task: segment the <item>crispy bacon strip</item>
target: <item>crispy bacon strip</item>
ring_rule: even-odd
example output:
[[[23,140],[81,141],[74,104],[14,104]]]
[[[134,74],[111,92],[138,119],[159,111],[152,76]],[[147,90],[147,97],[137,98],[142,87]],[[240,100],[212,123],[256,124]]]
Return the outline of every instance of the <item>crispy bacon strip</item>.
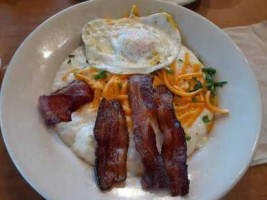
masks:
[[[143,188],[162,188],[168,186],[168,178],[165,169],[163,160],[157,149],[156,144],[156,140],[154,131],[151,125],[151,118],[154,108],[153,98],[152,77],[148,76],[137,75],[133,76],[129,80],[129,89],[128,87],[129,102],[132,110],[133,130],[134,134],[134,138],[136,149],[140,155],[144,166],[144,171],[141,182]]]
[[[53,125],[57,123],[62,122],[71,121],[71,113],[76,110],[81,106],[84,104],[93,100],[93,91],[89,85],[83,81],[80,81],[76,80],[72,82],[67,86],[55,92],[50,95],[43,95],[39,97],[39,106],[44,118],[47,125]]]
[[[173,96],[171,92],[167,90],[167,88],[163,86],[156,88],[155,94],[156,112],[157,117],[160,128],[164,136],[162,151],[161,153],[163,157],[166,169],[169,179],[170,183],[170,187],[172,196],[182,195],[183,196],[187,194],[189,190],[189,183],[186,160],[187,160],[187,148],[184,131],[179,121],[177,120],[173,106]]]
[[[94,129],[94,133],[97,143],[96,156],[95,169],[98,185],[101,190],[105,190],[111,188],[114,183],[120,182],[126,179],[127,172],[126,171],[126,166],[127,154],[129,143],[128,132],[126,120],[121,105],[119,101],[114,99],[112,100],[108,100],[104,98],[101,102],[98,112],[96,122]]]

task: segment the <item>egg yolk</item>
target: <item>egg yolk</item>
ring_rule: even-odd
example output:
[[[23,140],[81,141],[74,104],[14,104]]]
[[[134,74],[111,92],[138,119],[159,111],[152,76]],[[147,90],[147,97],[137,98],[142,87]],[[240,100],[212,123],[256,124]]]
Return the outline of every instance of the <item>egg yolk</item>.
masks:
[[[155,52],[155,45],[157,41],[157,37],[150,32],[146,30],[130,30],[128,31],[123,33],[119,35],[118,40],[118,45],[121,52],[124,57],[129,60],[133,62],[138,62],[139,59],[144,60],[142,59],[150,60],[153,56],[153,52]]]

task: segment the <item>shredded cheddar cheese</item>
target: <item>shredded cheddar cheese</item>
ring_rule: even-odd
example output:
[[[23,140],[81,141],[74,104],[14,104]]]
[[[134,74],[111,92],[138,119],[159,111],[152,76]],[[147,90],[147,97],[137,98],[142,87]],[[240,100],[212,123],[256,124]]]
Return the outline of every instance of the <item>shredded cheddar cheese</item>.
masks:
[[[201,68],[201,64],[194,64],[193,67],[193,71],[194,73],[199,71]]]
[[[157,76],[155,76],[154,78],[153,85],[154,89],[155,88],[161,85],[164,85],[163,81]]]
[[[174,88],[169,82],[166,75],[166,70],[163,70],[163,76],[164,82],[167,88],[176,95],[183,96],[193,96],[201,91],[201,89],[198,90],[193,92],[183,92],[180,90]]]
[[[194,77],[201,77],[204,75],[200,72],[196,73],[194,73],[184,74],[177,77],[177,80],[184,79],[186,79]]]
[[[188,52],[185,53],[185,58],[183,64],[182,71],[181,69],[181,74],[185,74],[187,71],[187,70],[189,63],[189,56],[190,56]]]
[[[186,52],[182,68],[180,70],[175,62],[171,63],[168,69],[161,69],[152,74],[153,78],[153,87],[155,88],[162,85],[166,86],[174,95],[173,103],[176,116],[181,122],[183,126],[190,128],[203,111],[204,107],[213,113],[226,114],[230,112],[227,110],[218,108],[217,105],[218,102],[217,97],[211,96],[211,91],[207,87],[203,87],[206,83],[205,75],[202,70],[203,66],[201,63],[193,64],[190,61],[190,57],[188,52]],[[92,111],[97,111],[102,98],[112,99],[116,99],[121,102],[124,113],[125,113],[128,127],[132,127],[131,115],[132,111],[129,104],[128,89],[128,80],[131,75],[117,75],[106,72],[102,72],[95,68],[91,67],[85,69],[73,68],[62,77],[62,81],[67,81],[70,74],[73,74],[76,79],[85,81],[87,83],[94,89],[94,100],[86,106],[84,106],[78,110],[80,112],[81,109],[89,109]],[[213,120],[207,125],[209,130],[212,126]],[[134,10],[136,15],[138,10]],[[104,73],[102,77],[98,75]]]
[[[191,127],[194,122],[201,113],[203,111],[204,107],[199,107],[195,113],[190,119],[186,121],[185,126],[190,127]]]
[[[139,9],[136,5],[133,5],[132,8],[131,13],[135,16],[139,17],[140,16]],[[128,16],[129,16],[129,15],[128,14]]]
[[[178,27],[176,23],[170,14],[166,13],[167,12],[162,12],[166,17],[167,19],[173,27],[173,28],[178,29]]]
[[[197,111],[196,110],[192,110],[190,111],[185,113],[179,116],[178,117],[179,120],[183,123],[183,122],[191,117],[196,115],[197,113]]]
[[[65,74],[62,78],[62,81],[65,82],[66,82],[70,74],[72,74],[80,70],[79,68],[74,68],[72,69]]]
[[[91,86],[93,87],[94,83],[95,82],[88,77],[84,75],[78,74],[76,74],[75,77],[77,80],[81,80],[86,82]]]
[[[209,110],[215,113],[228,114],[229,112],[229,110],[225,109],[221,109],[217,107],[212,105],[210,101],[210,91],[208,91],[206,92],[205,101],[206,105]]]
[[[118,95],[116,98],[116,99],[121,100],[128,100],[128,95]]]

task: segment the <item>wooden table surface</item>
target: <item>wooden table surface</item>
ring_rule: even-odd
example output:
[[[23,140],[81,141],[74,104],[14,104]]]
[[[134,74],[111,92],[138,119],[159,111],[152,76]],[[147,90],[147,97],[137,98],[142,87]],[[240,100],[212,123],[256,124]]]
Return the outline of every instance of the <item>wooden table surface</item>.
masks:
[[[72,5],[81,2],[77,0],[0,0],[0,57],[4,66],[8,64],[12,56],[21,43],[34,28],[49,17],[61,10]],[[233,26],[249,25],[255,23],[261,22],[263,20],[267,20],[267,0],[200,0],[187,7],[206,17],[221,28]],[[17,171],[8,154],[1,137],[0,142],[0,200],[34,200],[43,199],[40,195],[33,190]],[[246,173],[239,183],[222,199],[226,200],[267,200],[267,165],[260,165],[262,166],[251,167]],[[3,74],[0,74],[0,81],[1,81]]]

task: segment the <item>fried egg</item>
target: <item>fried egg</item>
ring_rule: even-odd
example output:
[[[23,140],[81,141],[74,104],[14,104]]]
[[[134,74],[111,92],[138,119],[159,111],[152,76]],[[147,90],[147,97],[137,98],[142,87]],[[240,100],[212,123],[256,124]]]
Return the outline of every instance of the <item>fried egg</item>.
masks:
[[[83,28],[82,33],[82,38],[86,51],[86,56],[91,66],[117,74],[147,74],[159,69],[166,67],[176,59],[180,51],[181,45],[181,37],[176,25],[170,15],[166,13],[159,13],[143,17],[137,17],[132,14],[129,18],[115,19],[97,19],[89,21]]]

